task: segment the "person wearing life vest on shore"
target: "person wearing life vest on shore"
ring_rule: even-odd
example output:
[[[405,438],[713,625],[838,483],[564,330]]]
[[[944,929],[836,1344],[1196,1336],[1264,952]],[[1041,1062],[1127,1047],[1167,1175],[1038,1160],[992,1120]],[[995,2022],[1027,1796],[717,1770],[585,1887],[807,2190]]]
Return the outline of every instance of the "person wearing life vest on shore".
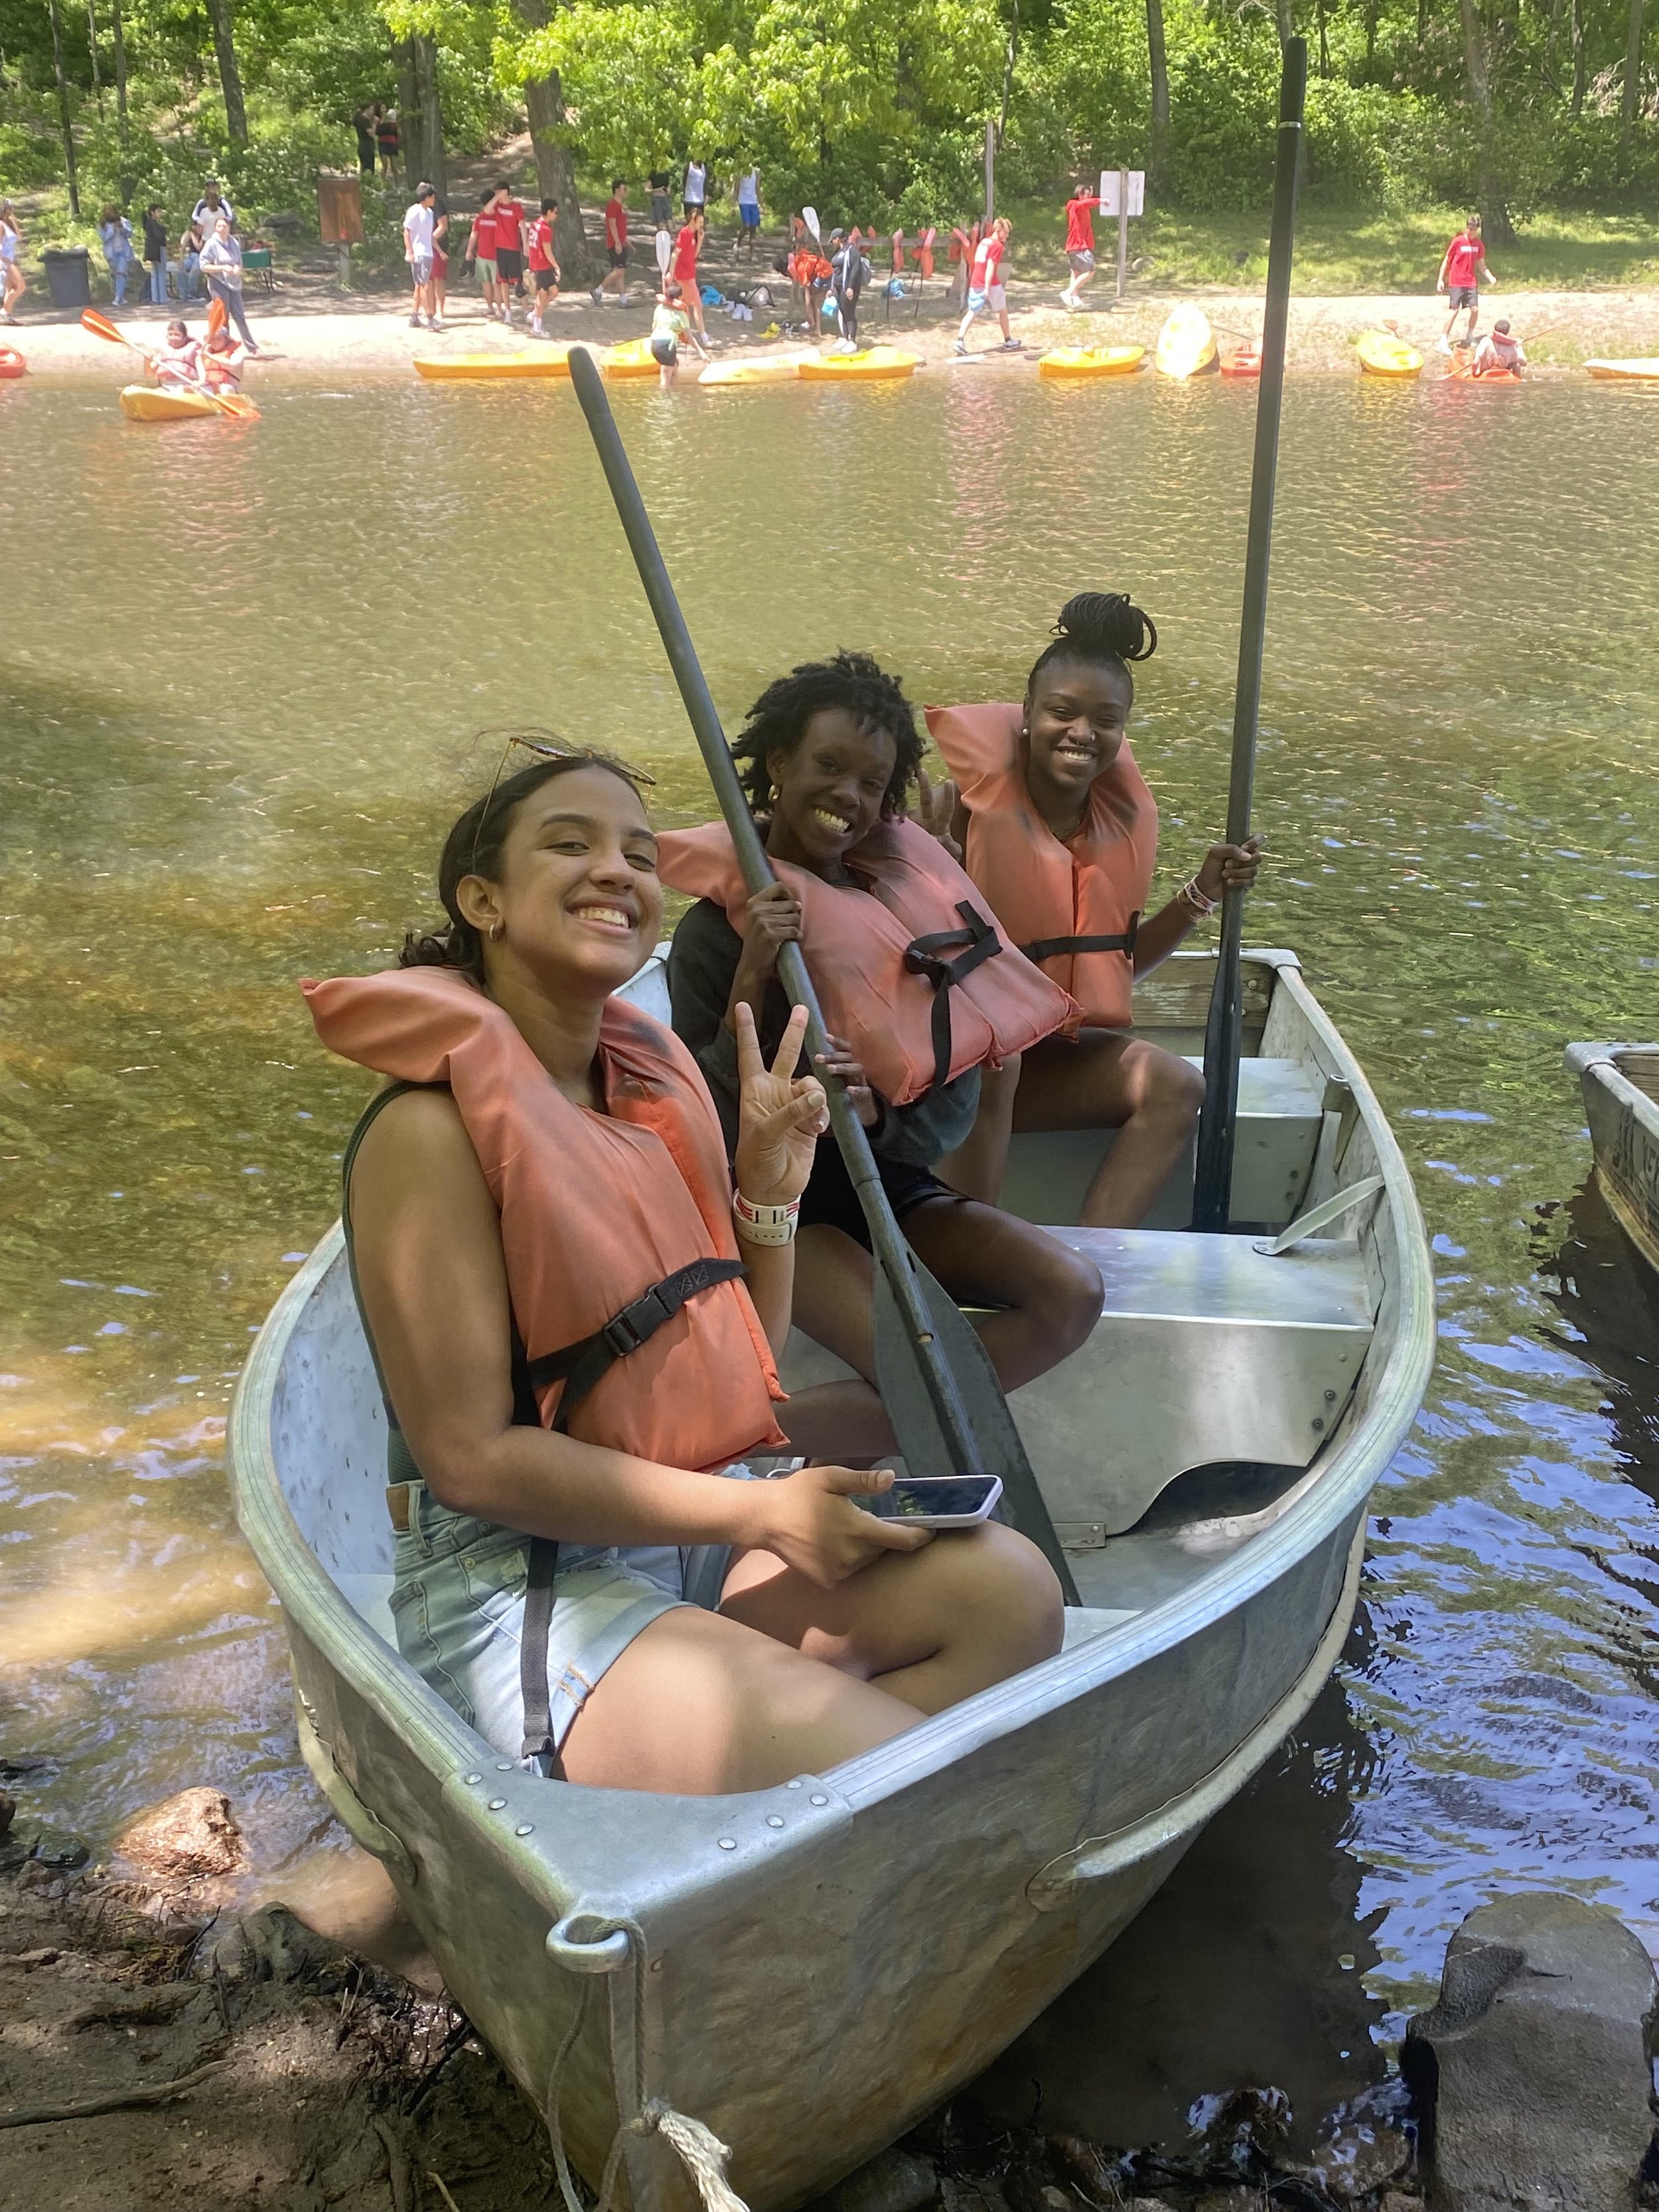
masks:
[[[983,1312],[979,1332],[1006,1389],[1046,1371],[1085,1340],[1099,1316],[1103,1291],[1097,1269],[1039,1228],[963,1195],[933,1173],[939,1158],[960,1146],[975,1121],[982,1072],[1000,1066],[1074,1018],[1072,1000],[1006,941],[968,877],[934,836],[901,811],[921,760],[914,710],[897,682],[863,654],[843,653],[779,678],[756,702],[732,748],[779,882],[750,896],[722,823],[660,839],[663,880],[700,900],[678,924],[668,966],[674,1024],[708,1079],[732,1143],[737,1128],[737,1042],[746,1015],[756,1018],[763,1050],[782,1036],[788,1008],[775,969],[782,944],[801,943],[834,1043],[818,1072],[845,1086],[868,1131],[883,1183],[910,1244],[953,1297]],[[800,1327],[867,1378],[872,1376],[872,1273],[864,1216],[834,1138],[823,1138],[803,1200],[794,1310]]]
[[[615,994],[647,963],[660,931],[663,895],[636,770],[525,738],[539,757],[464,811],[446,840],[438,878],[447,927],[405,942],[398,969],[304,985],[318,1034],[335,1052],[389,1079],[360,1120],[345,1154],[343,1220],[354,1288],[387,1409],[397,1638],[405,1659],[501,1755],[569,1782],[687,1795],[760,1789],[849,1758],[1060,1648],[1060,1595],[1046,1561],[1010,1529],[988,1526],[963,1543],[866,1515],[853,1501],[886,1487],[887,1474],[777,1458],[780,1448],[880,1449],[886,1424],[871,1389],[852,1380],[783,1400],[773,1360],[791,1325],[794,1215],[826,1118],[821,1083],[796,1074],[803,1024],[787,1025],[768,1066],[745,1008],[737,1036],[735,1185],[714,1103],[692,1058],[668,1028]]]
[[[1073,1034],[1048,1038],[1024,1054],[1019,1072],[988,1079],[972,1138],[940,1170],[960,1187],[988,1200],[1000,1191],[1012,1132],[1113,1127],[1120,1134],[1087,1193],[1079,1219],[1084,1226],[1133,1227],[1142,1219],[1193,1137],[1203,1098],[1203,1079],[1188,1062],[1129,1035],[1133,982],[1164,961],[1212,910],[1227,886],[1252,884],[1259,869],[1259,842],[1211,844],[1196,873],[1157,914],[1145,914],[1157,854],[1158,808],[1124,737],[1134,697],[1130,664],[1150,657],[1158,641],[1153,623],[1123,595],[1087,592],[1068,600],[1028,679],[1024,702],[926,708],[929,733],[956,781],[934,803],[953,802],[953,828],[969,872],[1008,933],[1081,1006]]]

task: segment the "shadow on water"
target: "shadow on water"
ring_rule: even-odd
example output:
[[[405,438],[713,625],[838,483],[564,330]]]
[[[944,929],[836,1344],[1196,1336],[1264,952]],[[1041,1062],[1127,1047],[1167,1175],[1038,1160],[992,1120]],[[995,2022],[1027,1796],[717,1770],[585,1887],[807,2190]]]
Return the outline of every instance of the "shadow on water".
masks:
[[[1183,2144],[1199,2101],[1244,2087],[1279,2088],[1290,2099],[1296,2135],[1307,2148],[1316,2124],[1382,2080],[1388,2063],[1375,2042],[1385,2007],[1367,1993],[1365,1977],[1378,1958],[1360,1899],[1360,1866],[1346,1850],[1353,1802],[1370,1784],[1375,1753],[1369,1735],[1355,1725],[1341,1684],[1333,1681],[1257,1779],[1209,1825],[1147,1906],[1109,1952],[1044,2014],[976,2084],[974,2099],[1004,2125],[1033,2120],[1048,2130],[1125,2146]],[[1363,1607],[1346,1650],[1348,1667],[1364,1668],[1370,1638]]]
[[[1659,1279],[1644,1261],[1612,1215],[1593,1176],[1565,1206],[1540,1206],[1534,1241],[1542,1285],[1560,1314],[1564,1327],[1542,1334],[1591,1365],[1608,1385],[1604,1411],[1610,1425],[1610,1443],[1630,1480],[1659,1504]]]

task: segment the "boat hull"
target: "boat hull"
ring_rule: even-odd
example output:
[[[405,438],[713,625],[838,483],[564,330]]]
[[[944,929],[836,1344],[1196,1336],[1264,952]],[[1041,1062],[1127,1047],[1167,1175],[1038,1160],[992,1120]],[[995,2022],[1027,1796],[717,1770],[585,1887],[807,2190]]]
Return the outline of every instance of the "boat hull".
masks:
[[[1355,343],[1361,371],[1374,377],[1395,380],[1413,380],[1421,375],[1425,357],[1416,349],[1387,331],[1367,331]]]
[[[799,349],[792,353],[711,363],[702,368],[697,380],[701,386],[714,389],[739,388],[799,380],[803,361],[817,358],[817,354]]]
[[[1180,1586],[1129,1601],[1130,1549],[1076,1554],[1100,1587],[1123,1565],[1124,1601],[1071,1614],[1063,1652],[829,1773],[741,1796],[677,1799],[547,1784],[489,1749],[384,1643],[349,1595],[387,1571],[383,1418],[354,1309],[337,1227],[310,1258],[261,1330],[233,1407],[228,1452],[240,1520],[285,1610],[307,1759],[346,1827],[386,1865],[458,1999],[531,2097],[542,2103],[558,2045],[581,2013],[559,2096],[561,2131],[579,2170],[596,2182],[617,2128],[653,2099],[703,2121],[733,2148],[732,2185],[761,2212],[781,2212],[829,2187],[981,2069],[1127,1925],[1206,1822],[1268,1757],[1326,1680],[1352,1616],[1367,1495],[1416,1414],[1433,1352],[1433,1282],[1407,1170],[1362,1076],[1285,955],[1255,955],[1249,1028],[1258,1050],[1305,1059],[1332,1106],[1301,1203],[1380,1175],[1353,1249],[1376,1292],[1375,1337],[1358,1382],[1312,1468],[1224,1559],[1199,1560]],[[624,2136],[628,2196],[639,2212],[696,2212],[696,2191],[659,2134]],[[1179,955],[1147,987],[1170,1007],[1168,1036],[1200,1013],[1213,963]]]
[[[1659,1044],[1630,1045],[1576,1042],[1567,1048],[1566,1066],[1580,1077],[1597,1179],[1611,1211],[1647,1265],[1659,1274]]]
[[[1594,380],[1632,382],[1659,382],[1659,357],[1631,360],[1593,359],[1583,363],[1587,372]]]
[[[222,411],[208,396],[183,391],[170,391],[148,386],[132,386],[123,388],[118,396],[121,411],[131,420],[149,422],[161,422],[225,418]]]
[[[27,359],[16,349],[9,347],[0,347],[0,380],[9,380],[21,378],[27,373]]]
[[[854,355],[818,355],[801,361],[799,373],[801,381],[871,382],[901,380],[911,377],[920,364],[919,357],[892,347],[878,346]]]
[[[1156,363],[1158,373],[1177,380],[1184,380],[1214,368],[1217,359],[1216,342],[1207,316],[1195,306],[1181,306],[1170,312],[1157,340]]]

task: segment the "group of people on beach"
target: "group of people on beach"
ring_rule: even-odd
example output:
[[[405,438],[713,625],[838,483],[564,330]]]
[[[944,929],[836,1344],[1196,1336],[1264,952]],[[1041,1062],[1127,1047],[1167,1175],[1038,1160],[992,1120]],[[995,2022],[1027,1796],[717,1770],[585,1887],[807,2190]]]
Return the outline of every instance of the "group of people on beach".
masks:
[[[204,340],[191,339],[184,322],[170,323],[162,358],[173,363],[174,381],[203,381],[198,372],[211,355],[226,379],[239,375],[242,362],[260,353],[246,319],[243,298],[243,254],[234,206],[215,178],[209,177],[182,234],[179,261],[170,258],[167,230],[160,203],[146,208],[143,217],[146,301],[162,306],[175,299],[181,304],[206,296],[210,304],[209,331]],[[111,203],[103,209],[98,230],[112,280],[114,305],[123,306],[136,260],[131,223],[117,204]],[[222,335],[234,325],[234,338]]]
[[[1015,699],[925,710],[947,781],[929,782],[918,714],[896,677],[861,651],[798,665],[761,690],[731,750],[776,882],[751,895],[726,823],[657,834],[646,811],[651,776],[613,756],[530,731],[509,737],[488,791],[451,828],[438,867],[442,927],[408,937],[395,969],[305,986],[321,1040],[385,1079],[346,1149],[343,1215],[356,1289],[388,1410],[397,1635],[407,1661],[508,1760],[587,1784],[694,1794],[756,1789],[830,1767],[1060,1649],[1060,1589],[1037,1548],[996,1522],[945,1534],[859,1510],[886,1488],[894,1437],[876,1388],[871,1232],[828,1121],[826,1090],[837,1086],[867,1134],[886,1198],[914,1250],[974,1322],[1004,1389],[1030,1382],[1085,1342],[1102,1311],[1102,1279],[1085,1255],[996,1203],[1012,1135],[1032,1129],[1115,1129],[1079,1218],[1099,1227],[1139,1223],[1190,1146],[1203,1085],[1189,1064],[1130,1034],[1132,988],[1258,870],[1258,846],[1212,842],[1175,896],[1151,911],[1158,807],[1127,741],[1137,667],[1158,645],[1153,622],[1125,596],[1086,592],[1068,601]],[[617,994],[653,955],[667,887],[690,896],[667,963],[672,1028]],[[799,945],[824,1007],[827,1048],[803,1070],[804,1018],[779,985],[781,951]],[[793,1322],[840,1358],[842,1378],[784,1395],[776,1364]]]

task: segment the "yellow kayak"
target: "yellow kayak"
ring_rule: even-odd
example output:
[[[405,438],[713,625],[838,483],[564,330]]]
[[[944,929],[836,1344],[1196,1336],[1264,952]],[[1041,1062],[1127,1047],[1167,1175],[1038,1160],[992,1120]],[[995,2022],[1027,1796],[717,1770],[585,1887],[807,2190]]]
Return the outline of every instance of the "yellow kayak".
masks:
[[[557,343],[538,346],[533,349],[476,354],[419,355],[413,357],[414,368],[421,378],[434,380],[481,380],[568,378],[569,343]]]
[[[800,380],[811,381],[869,381],[905,379],[912,375],[921,362],[918,356],[884,345],[866,349],[851,355],[813,355],[802,360],[798,368]]]
[[[605,377],[614,380],[658,376],[659,365],[650,351],[649,340],[644,337],[623,343],[611,349],[600,358]]]
[[[818,359],[817,354],[798,350],[787,353],[713,363],[703,368],[698,378],[698,384],[715,388],[727,388],[799,380],[805,361]]]
[[[1038,372],[1042,377],[1060,380],[1073,380],[1128,374],[1137,370],[1145,358],[1145,348],[1134,345],[1088,349],[1060,348],[1046,352],[1038,362]]]
[[[1395,380],[1414,380],[1420,374],[1424,365],[1423,355],[1392,332],[1374,329],[1362,332],[1355,342],[1361,370],[1372,375]]]
[[[1651,381],[1659,380],[1659,356],[1643,359],[1620,360],[1614,359],[1591,359],[1583,365],[1592,378],[1602,380]]]
[[[167,422],[208,418],[229,419],[210,398],[204,394],[179,389],[163,389],[150,386],[135,385],[122,388],[118,398],[121,410],[130,419],[143,422]]]
[[[1158,372],[1173,379],[1184,380],[1212,368],[1217,361],[1216,342],[1206,314],[1195,305],[1184,304],[1175,308],[1167,318],[1157,342],[1156,362]]]

